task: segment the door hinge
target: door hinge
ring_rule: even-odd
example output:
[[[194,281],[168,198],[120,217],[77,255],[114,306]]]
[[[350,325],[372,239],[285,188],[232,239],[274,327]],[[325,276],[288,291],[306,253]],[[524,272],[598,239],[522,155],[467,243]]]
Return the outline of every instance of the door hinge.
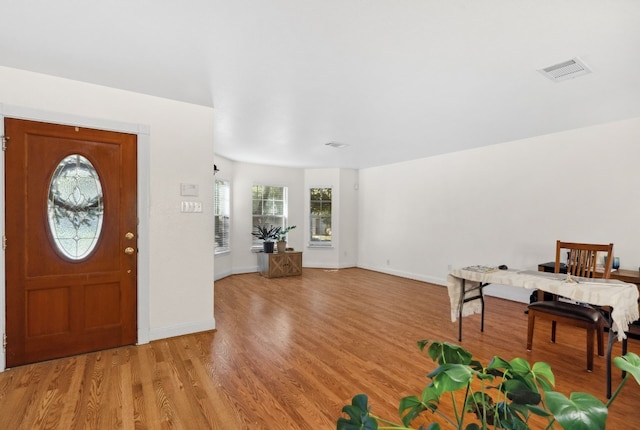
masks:
[[[3,136],[5,135],[1,136],[2,144],[2,151],[6,151],[7,146],[7,142],[10,138],[7,136]]]
[[[7,242],[6,234],[5,236],[3,233],[2,238],[2,249],[3,251],[6,250]]]
[[[6,351],[7,343],[7,338],[6,333],[3,333],[3,350]]]

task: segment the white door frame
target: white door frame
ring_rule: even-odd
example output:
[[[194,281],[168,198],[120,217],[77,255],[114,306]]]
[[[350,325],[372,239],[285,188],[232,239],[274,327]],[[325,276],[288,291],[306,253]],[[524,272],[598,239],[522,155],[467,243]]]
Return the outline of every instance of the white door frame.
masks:
[[[143,344],[148,343],[150,339],[149,282],[149,225],[150,165],[150,129],[149,125],[127,123],[38,110],[16,106],[0,104],[0,136],[4,136],[4,117],[68,125],[73,125],[110,131],[137,134],[138,176],[138,251],[137,312],[137,344]],[[5,289],[6,279],[5,257],[4,252],[0,261],[0,331],[4,339],[6,324],[6,293]],[[4,239],[5,225],[5,209],[6,205],[5,196],[4,151],[0,169],[0,222]],[[4,346],[0,351],[0,371],[4,371],[6,367],[6,352]]]

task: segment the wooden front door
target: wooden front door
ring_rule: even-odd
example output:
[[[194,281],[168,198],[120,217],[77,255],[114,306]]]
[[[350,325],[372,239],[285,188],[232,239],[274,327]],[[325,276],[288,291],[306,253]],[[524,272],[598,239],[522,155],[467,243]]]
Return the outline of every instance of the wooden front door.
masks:
[[[6,118],[5,123],[6,147],[5,157],[6,259],[6,359],[7,367],[135,343],[137,339],[137,143],[135,135]]]

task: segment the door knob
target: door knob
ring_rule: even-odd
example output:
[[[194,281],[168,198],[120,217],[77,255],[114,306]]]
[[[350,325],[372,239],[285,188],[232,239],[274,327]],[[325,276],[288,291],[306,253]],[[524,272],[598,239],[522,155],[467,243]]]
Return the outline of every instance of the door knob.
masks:
[[[132,232],[128,232],[125,234],[125,238],[129,240],[133,239],[134,238],[134,234]]]
[[[135,251],[134,248],[130,247],[126,247],[124,251],[125,254],[130,255],[134,254]]]

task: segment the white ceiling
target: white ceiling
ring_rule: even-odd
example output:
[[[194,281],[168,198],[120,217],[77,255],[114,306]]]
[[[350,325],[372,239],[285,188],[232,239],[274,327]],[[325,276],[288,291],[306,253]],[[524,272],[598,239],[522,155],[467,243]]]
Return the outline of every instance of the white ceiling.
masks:
[[[99,0],[0,0],[0,65],[27,70],[214,107],[215,152],[232,160],[285,166],[365,168],[640,116],[640,0]],[[594,73],[556,84],[545,78],[537,70],[575,57],[580,57]],[[324,146],[329,141],[349,144],[341,150]]]

